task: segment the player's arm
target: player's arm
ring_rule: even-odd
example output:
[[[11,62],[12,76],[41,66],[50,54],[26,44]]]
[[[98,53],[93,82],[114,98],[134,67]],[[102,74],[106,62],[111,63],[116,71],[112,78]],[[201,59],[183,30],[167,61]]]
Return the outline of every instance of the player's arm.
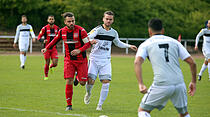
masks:
[[[58,43],[61,39],[61,34],[62,30],[59,30],[58,34],[57,34],[55,38],[54,36],[54,38],[45,48],[40,51],[43,53],[45,53],[47,50],[48,49],[52,47]]]
[[[21,27],[17,26],[16,33],[13,46],[15,49],[17,45],[16,45],[19,38],[20,32],[20,28]]]
[[[198,48],[198,44],[200,37],[204,35],[204,30],[202,29],[197,35],[196,37],[195,48],[193,49],[197,50]]]
[[[116,35],[114,41],[113,39],[113,43],[117,46],[121,48],[129,48],[133,50],[133,51],[137,51],[137,47],[135,45],[131,45],[124,43],[121,41],[120,42],[118,34],[116,31]]]
[[[138,81],[139,91],[144,94],[147,93],[147,89],[143,82],[142,73],[142,65],[147,56],[147,54],[146,49],[141,46],[140,46],[136,55],[136,57],[134,63],[134,67],[136,75],[137,81]]]
[[[30,24],[30,33],[33,40],[34,42],[35,40],[35,36],[32,26]]]
[[[42,39],[42,37],[45,33],[46,32],[45,27],[43,27],[40,32],[37,38],[37,40],[43,43],[45,43],[45,40],[44,42],[45,39]]]
[[[193,59],[188,52],[184,47],[184,46],[177,42],[179,49],[179,57],[183,60],[189,64],[191,72],[192,78],[191,83],[190,81],[189,88],[190,88],[188,92],[190,96],[193,96],[196,90],[196,71],[197,73],[196,68],[196,64]]]

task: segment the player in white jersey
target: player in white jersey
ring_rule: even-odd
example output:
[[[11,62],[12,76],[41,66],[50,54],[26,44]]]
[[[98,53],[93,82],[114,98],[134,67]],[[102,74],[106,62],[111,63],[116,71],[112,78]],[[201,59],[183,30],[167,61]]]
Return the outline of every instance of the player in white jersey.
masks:
[[[34,42],[35,40],[35,35],[34,33],[31,25],[27,24],[27,17],[24,15],[22,15],[22,20],[21,18],[22,24],[18,25],[16,31],[16,33],[13,46],[15,48],[17,47],[17,43],[16,45],[17,41],[19,45],[20,55],[21,69],[24,69],[25,67],[26,56],[26,52],[27,52],[29,47],[29,43],[30,33],[33,39]]]
[[[186,87],[183,78],[182,72],[180,68],[179,61],[179,57],[183,60],[188,63],[191,69],[192,76],[192,80],[189,86],[190,90],[189,91],[190,96],[194,95],[196,88],[196,65],[192,58],[185,48],[179,42],[172,38],[167,36],[163,36],[164,30],[162,26],[162,21],[158,19],[151,19],[148,24],[150,38],[148,39],[139,46],[136,56],[134,64],[135,64],[135,70],[140,92],[145,94],[141,102],[138,112],[138,117],[150,117],[150,112],[155,108],[159,109],[159,110],[163,109],[169,99],[171,100],[174,106],[180,114],[180,117],[190,117],[187,110],[187,102]],[[154,74],[154,80],[152,84],[148,90],[147,89],[143,82],[142,73],[142,65],[144,61],[148,57],[149,61],[151,62]]]
[[[207,24],[207,28],[205,28],[201,29],[201,30],[197,35],[196,37],[195,50],[198,50],[198,43],[201,36],[203,36],[203,49],[202,47],[203,54],[205,58],[204,62],[200,71],[198,75],[198,79],[200,82],[202,74],[208,66],[209,79],[210,81],[210,20],[208,20]]]
[[[89,104],[90,100],[91,92],[92,88],[97,77],[98,74],[99,76],[99,78],[102,83],[101,93],[100,94],[100,98],[96,110],[102,110],[102,105],[104,102],[107,96],[109,91],[109,87],[111,79],[111,48],[112,42],[117,46],[121,48],[130,48],[135,51],[137,50],[137,47],[133,45],[126,44],[120,41],[119,38],[117,31],[112,28],[111,29],[111,25],[114,21],[114,13],[111,11],[107,11],[104,13],[103,22],[105,23],[95,28],[90,32],[88,37],[91,39],[89,40],[93,39],[97,40],[97,44],[93,45],[89,58],[88,78],[88,82],[86,85],[86,94],[84,98],[84,100],[85,104]]]

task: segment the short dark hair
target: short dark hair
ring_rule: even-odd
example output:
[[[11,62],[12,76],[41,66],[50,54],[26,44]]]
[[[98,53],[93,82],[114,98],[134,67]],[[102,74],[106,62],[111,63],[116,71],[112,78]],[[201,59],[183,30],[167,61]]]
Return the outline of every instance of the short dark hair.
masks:
[[[48,19],[50,17],[54,17],[54,15],[48,15]]]
[[[64,18],[69,17],[73,17],[75,15],[71,12],[66,12],[60,15],[64,17]]]
[[[161,31],[163,27],[162,22],[160,19],[156,18],[149,20],[148,25],[148,27],[152,29],[154,31]]]
[[[111,11],[105,11],[104,14],[105,16],[105,14],[114,16],[114,13]]]
[[[21,18],[26,17],[27,19],[27,16],[26,15],[22,15]]]

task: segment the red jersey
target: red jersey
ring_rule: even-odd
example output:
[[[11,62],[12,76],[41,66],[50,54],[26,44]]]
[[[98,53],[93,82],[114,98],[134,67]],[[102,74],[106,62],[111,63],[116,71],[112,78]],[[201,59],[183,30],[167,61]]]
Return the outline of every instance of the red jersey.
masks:
[[[59,32],[59,27],[55,25],[53,25],[52,29],[48,23],[47,25],[42,28],[38,36],[37,40],[41,41],[39,42],[44,42],[42,41],[47,40],[47,41],[48,42],[44,43],[44,47],[46,47],[54,38],[56,34],[57,36],[58,30]],[[54,46],[48,49],[56,48],[56,46]],[[43,36],[44,36],[44,40],[42,39],[40,38]]]
[[[87,49],[91,46],[90,42],[84,43],[83,40],[85,38],[88,36],[86,30],[83,28],[77,25],[75,25],[73,30],[67,28],[67,26],[63,27],[65,28],[60,29],[58,33],[54,39],[46,46],[46,49],[48,49],[53,46],[57,43],[62,39],[64,42],[65,50],[65,59],[71,60],[84,61],[82,60],[87,59],[86,54],[86,49]],[[72,56],[71,54],[71,51],[75,49],[80,49],[81,53],[76,56]],[[75,41],[78,43],[65,43],[67,41]]]

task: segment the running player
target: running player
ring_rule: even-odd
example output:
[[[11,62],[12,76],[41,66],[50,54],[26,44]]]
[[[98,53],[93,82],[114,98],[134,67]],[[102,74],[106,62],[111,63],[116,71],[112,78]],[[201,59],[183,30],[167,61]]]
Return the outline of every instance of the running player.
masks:
[[[55,20],[54,16],[53,15],[49,15],[47,20],[48,24],[42,28],[38,36],[37,40],[38,40],[43,43],[44,43],[44,47],[46,47],[53,39],[57,34],[59,30],[59,27],[54,24]],[[50,68],[55,67],[57,66],[58,60],[58,55],[56,47],[56,45],[52,47],[51,46],[48,51],[44,53],[45,62],[46,62],[44,67],[44,71],[45,75],[44,80],[48,80],[48,73],[49,69],[50,59],[51,57],[52,63],[50,66]],[[42,39],[42,36],[44,36],[44,39]]]
[[[150,117],[150,112],[155,108],[160,110],[164,108],[168,100],[170,99],[180,115],[180,117],[191,117],[188,113],[187,106],[187,100],[186,87],[184,81],[182,72],[180,68],[179,61],[179,57],[183,60],[188,63],[191,69],[192,77],[192,81],[190,82],[189,89],[190,87],[189,94],[191,96],[193,96],[196,90],[196,65],[192,58],[185,48],[176,40],[170,37],[164,35],[164,30],[162,26],[162,21],[158,19],[151,19],[148,24],[150,38],[148,39],[139,46],[134,63],[135,63],[135,71],[138,82],[139,87],[139,91],[144,94],[145,94],[141,102],[138,112],[138,117]],[[147,89],[143,82],[142,73],[142,65],[144,61],[148,57],[150,62],[151,62],[154,74],[154,79],[153,83],[149,89]]]
[[[28,50],[29,46],[29,43],[30,33],[33,39],[34,42],[35,38],[35,34],[34,33],[31,25],[27,24],[27,19],[26,15],[22,15],[21,19],[22,23],[23,24],[18,25],[16,31],[16,33],[13,46],[15,49],[17,46],[17,41],[19,45],[20,54],[20,58],[21,66],[20,64],[21,69],[24,69],[25,68],[26,54]]]
[[[102,105],[107,97],[109,91],[109,87],[111,79],[111,48],[112,42],[117,46],[121,48],[130,48],[135,51],[137,50],[137,47],[133,45],[126,44],[120,41],[119,38],[117,31],[112,28],[111,26],[114,21],[114,13],[111,11],[107,11],[104,13],[103,22],[105,23],[95,28],[90,32],[88,37],[91,39],[93,39],[97,40],[97,44],[93,45],[89,58],[88,78],[88,82],[86,86],[86,93],[84,98],[84,102],[85,104],[89,104],[91,95],[91,91],[98,74],[99,74],[99,78],[102,83],[101,94],[100,92],[100,97],[96,110],[102,110]]]
[[[89,41],[87,33],[84,28],[81,27],[77,25],[75,25],[75,19],[74,14],[70,12],[67,12],[63,14],[65,26],[64,28],[60,29],[56,37],[43,49],[41,51],[44,53],[50,48],[52,47],[62,39],[64,42],[65,49],[64,68],[64,78],[66,81],[66,87],[65,91],[67,104],[66,111],[71,110],[72,110],[72,105],[73,87],[73,83],[75,72],[76,70],[77,72],[77,74],[79,82],[83,87],[86,84],[88,72],[88,67],[87,63],[86,50],[87,49],[90,47],[92,42],[94,43],[96,41]]]
[[[198,79],[200,82],[202,75],[202,74],[208,66],[209,79],[210,81],[210,21],[209,19],[206,25],[208,27],[201,29],[201,30],[197,35],[196,37],[195,50],[198,50],[198,43],[201,36],[203,36],[203,49],[202,47],[203,54],[205,58],[204,62],[200,71],[198,75]]]

